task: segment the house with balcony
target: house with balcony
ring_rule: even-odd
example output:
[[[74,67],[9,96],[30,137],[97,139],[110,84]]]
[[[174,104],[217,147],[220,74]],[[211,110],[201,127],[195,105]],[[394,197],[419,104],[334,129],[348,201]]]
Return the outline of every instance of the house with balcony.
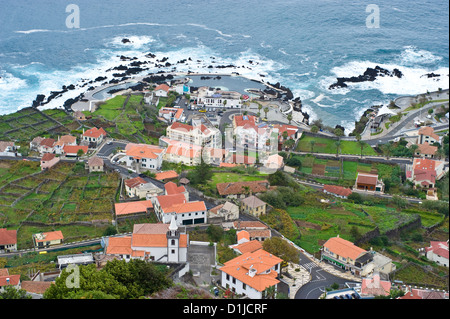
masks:
[[[34,234],[32,235],[35,248],[47,248],[51,246],[59,245],[63,243],[64,237],[61,231],[53,231],[51,232],[46,232]]]
[[[227,262],[220,268],[221,274],[221,284],[223,288],[228,289],[239,295],[244,295],[251,299],[265,299],[268,288],[273,287],[277,290],[281,268],[282,259],[262,249],[251,252],[247,252]]]
[[[352,274],[363,277],[373,272],[374,268],[373,258],[373,254],[355,245],[351,242],[339,237],[339,236],[331,238],[325,242],[321,249],[321,259],[326,261],[351,272]]]
[[[142,171],[151,170],[158,170],[161,168],[163,159],[164,151],[166,151],[162,148],[154,145],[128,143],[125,149],[126,156],[124,157],[126,166],[132,170],[136,171],[138,173]]]
[[[203,124],[194,126],[186,124],[176,122],[166,128],[166,136],[171,140],[178,141],[186,143],[204,147],[217,148],[221,148],[222,142],[222,137],[221,133],[217,128],[213,127],[208,127]]]
[[[163,195],[152,198],[155,213],[160,221],[164,223],[169,223],[173,216],[178,226],[202,224],[207,222],[207,211],[205,203],[202,201],[194,201],[190,202],[186,197],[186,193],[176,193],[169,195]]]
[[[90,148],[95,148],[101,144],[107,135],[106,131],[102,128],[97,128],[95,127],[85,131],[83,128],[83,133],[81,137],[82,142],[84,142],[88,144]]]

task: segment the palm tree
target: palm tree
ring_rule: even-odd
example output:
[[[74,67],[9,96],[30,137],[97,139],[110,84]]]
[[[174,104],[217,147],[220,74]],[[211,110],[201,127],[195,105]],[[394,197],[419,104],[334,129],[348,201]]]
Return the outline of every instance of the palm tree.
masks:
[[[363,155],[363,150],[366,143],[363,141],[360,140],[358,141],[357,142],[360,147],[361,152],[360,153],[361,159]]]
[[[387,143],[387,144],[382,145],[381,149],[385,156],[386,156],[386,157],[388,161],[391,154],[392,154],[393,148],[392,144],[391,143]]]
[[[341,142],[342,141],[338,140],[335,142],[336,148],[336,157],[338,157],[340,148],[341,146]]]
[[[311,148],[311,153],[313,153],[314,146],[315,144],[315,140],[311,140],[310,142]]]
[[[269,108],[267,107],[265,107],[263,111],[264,111],[265,115],[266,120],[267,118],[267,113],[269,112]]]
[[[287,115],[288,123],[289,124],[291,124],[291,122],[293,118],[292,113],[290,113]]]

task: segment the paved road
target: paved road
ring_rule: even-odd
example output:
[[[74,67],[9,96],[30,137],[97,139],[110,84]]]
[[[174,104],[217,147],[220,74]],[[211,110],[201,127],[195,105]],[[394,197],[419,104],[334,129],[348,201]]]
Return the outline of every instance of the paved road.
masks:
[[[336,283],[342,287],[346,282],[353,282],[346,279],[342,278],[331,274],[326,271],[313,262],[308,257],[301,253],[300,252],[299,260],[299,264],[306,268],[310,272],[311,276],[311,281],[303,285],[297,292],[294,299],[318,299],[323,292],[325,292],[325,289]]]

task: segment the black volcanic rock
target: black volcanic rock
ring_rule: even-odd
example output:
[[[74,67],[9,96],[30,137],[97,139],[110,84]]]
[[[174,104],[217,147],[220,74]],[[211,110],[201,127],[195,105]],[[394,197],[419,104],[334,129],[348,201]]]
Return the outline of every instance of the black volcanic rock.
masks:
[[[45,97],[45,96],[46,95],[38,94],[36,98],[32,103],[32,107],[37,107],[41,105]]]
[[[97,77],[94,81],[95,82],[103,81],[107,79],[106,77],[102,77],[101,76]]]
[[[426,76],[428,78],[439,77],[440,75],[441,74],[436,74],[432,72],[433,73],[428,73],[421,76],[422,77]]]
[[[126,43],[131,43],[131,41],[127,38],[123,38],[121,42],[125,44]]]
[[[375,68],[367,68],[363,74],[356,77],[355,76],[348,78],[344,77],[340,78],[337,78],[337,82],[329,86],[329,89],[340,88],[348,87],[347,86],[346,82],[351,82],[353,83],[369,81],[374,81],[378,76],[382,76],[382,77],[386,76],[395,77],[401,78],[403,75],[401,71],[395,68],[391,71],[382,68],[377,65]]]

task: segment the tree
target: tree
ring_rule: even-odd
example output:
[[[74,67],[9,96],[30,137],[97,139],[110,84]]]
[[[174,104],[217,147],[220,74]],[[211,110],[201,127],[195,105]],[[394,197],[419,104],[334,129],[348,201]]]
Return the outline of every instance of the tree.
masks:
[[[314,149],[315,141],[313,140],[310,141],[311,149],[311,153],[315,152],[313,151]]]
[[[203,160],[203,156],[201,156],[200,160],[200,164],[195,167],[195,168],[188,173],[187,177],[190,181],[191,184],[196,185],[205,185],[212,178],[213,174],[211,171],[211,166],[208,164]],[[203,153],[203,148],[202,150],[202,155]]]
[[[388,160],[391,155],[393,150],[393,146],[392,143],[389,142],[389,143],[382,145],[381,149],[382,149],[383,154],[385,155]]]
[[[25,290],[21,289],[16,289],[15,287],[11,286],[7,286],[2,293],[1,291],[0,294],[0,300],[5,299],[30,299],[32,298],[31,295],[27,295]]]
[[[80,148],[77,152],[77,159],[82,156],[84,155],[84,151],[81,149]]]
[[[287,116],[288,122],[290,125],[293,118],[292,113],[289,113]]]
[[[317,133],[319,131],[319,127],[317,125],[313,125],[310,130],[311,130],[312,133]]]
[[[411,150],[412,156],[413,158],[416,152],[419,147],[417,144],[412,144],[409,149]]]
[[[267,113],[268,113],[270,109],[267,107],[266,106],[263,110],[265,114],[265,118],[267,119]]]
[[[280,237],[273,237],[268,239],[263,242],[263,249],[268,252],[282,259],[286,262],[298,263],[298,250]]]
[[[339,155],[339,151],[341,146],[341,141],[339,140],[338,139],[335,143],[336,149],[336,157],[340,156]]]
[[[363,141],[360,140],[358,141],[357,142],[360,147],[360,155],[362,159],[363,154],[363,150],[365,146],[366,143]]]
[[[344,136],[345,135],[343,130],[341,128],[337,128],[334,130],[334,134],[340,139],[340,137]]]

